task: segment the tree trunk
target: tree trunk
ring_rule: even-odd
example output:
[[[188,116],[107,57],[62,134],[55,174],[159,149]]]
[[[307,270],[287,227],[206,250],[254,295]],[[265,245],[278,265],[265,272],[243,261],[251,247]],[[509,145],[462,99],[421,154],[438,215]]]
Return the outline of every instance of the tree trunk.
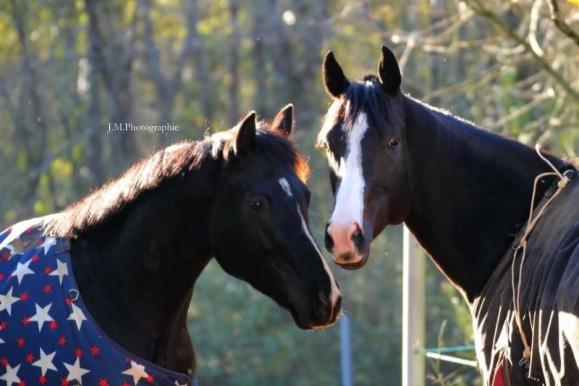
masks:
[[[193,64],[197,82],[201,92],[201,105],[203,114],[208,122],[214,118],[213,102],[214,94],[211,83],[211,80],[206,59],[206,53],[204,49],[203,42],[199,35],[197,27],[198,23],[198,0],[193,0],[189,2],[185,0],[183,2],[184,11],[187,17],[186,23],[187,25],[187,39],[180,54],[180,63],[185,61],[191,54],[193,57]],[[181,84],[181,73],[179,73],[179,78],[174,77],[174,82]],[[183,63],[179,66],[183,69]]]
[[[134,22],[129,28],[128,34],[125,30],[126,26],[122,26],[123,3],[107,3],[96,0],[85,0],[86,9],[89,16],[89,41],[95,56],[94,62],[104,84],[109,99],[109,115],[110,123],[132,123],[132,98],[131,85],[134,29]],[[110,141],[115,151],[113,155],[118,162],[114,165],[120,169],[128,165],[129,161],[133,159],[136,148],[133,133],[125,132],[114,134],[118,136],[118,141]],[[107,31],[107,35],[103,37],[103,31]]]
[[[230,124],[234,123],[240,118],[239,107],[239,69],[241,37],[240,27],[238,18],[239,8],[239,0],[229,0],[229,9],[232,27],[232,32],[229,41],[229,52],[230,56],[229,69],[230,76],[231,78],[228,87],[228,107],[229,111],[228,115]]]
[[[253,72],[255,84],[254,91],[253,104],[256,111],[260,114],[266,114],[267,108],[268,95],[266,82],[269,77],[266,66],[266,48],[264,41],[267,33],[266,28],[266,24],[268,16],[267,11],[267,0],[258,0],[254,9],[254,24],[252,29],[253,49],[253,55],[254,65]]]
[[[21,124],[17,128],[17,134],[19,141],[24,147],[28,160],[27,165],[28,169],[34,169],[40,166],[45,157],[48,133],[45,118],[43,113],[41,97],[38,87],[40,83],[35,60],[28,44],[28,33],[26,24],[27,10],[27,2],[12,0],[12,17],[22,51],[22,70],[25,80],[25,91],[22,92],[19,105],[19,114]],[[17,217],[26,218],[33,214],[32,208],[41,174],[36,172],[28,181],[28,188],[22,192],[21,203]],[[26,120],[31,116],[23,112],[29,105],[32,119]]]

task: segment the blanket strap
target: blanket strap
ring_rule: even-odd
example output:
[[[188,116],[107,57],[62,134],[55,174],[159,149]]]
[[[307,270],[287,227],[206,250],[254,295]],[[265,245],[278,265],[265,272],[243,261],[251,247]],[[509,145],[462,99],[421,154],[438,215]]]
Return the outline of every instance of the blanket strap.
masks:
[[[529,216],[524,230],[515,249],[512,261],[511,274],[511,282],[513,297],[514,316],[524,348],[523,356],[521,362],[529,362],[531,351],[530,345],[522,326],[522,320],[520,312],[520,300],[522,268],[525,261],[527,240],[529,236],[549,205],[564,189],[572,179],[575,174],[573,170],[568,170],[562,173],[541,153],[540,145],[536,144],[535,149],[538,155],[554,171],[539,174],[534,179]],[[557,190],[540,207],[535,215],[534,210],[538,182],[545,176],[556,176],[559,180],[557,183]],[[518,251],[522,251],[520,264],[518,271],[518,282],[515,286],[515,264]]]

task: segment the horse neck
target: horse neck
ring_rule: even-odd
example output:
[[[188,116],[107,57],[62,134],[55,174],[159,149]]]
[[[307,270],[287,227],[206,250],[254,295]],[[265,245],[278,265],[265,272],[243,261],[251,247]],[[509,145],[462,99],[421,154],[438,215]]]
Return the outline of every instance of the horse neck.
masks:
[[[519,143],[479,129],[471,124],[429,107],[417,101],[405,96],[404,103],[408,148],[410,156],[413,190],[412,205],[406,224],[440,269],[470,302],[478,295],[524,223],[528,214],[534,177],[538,174],[548,170],[548,166],[540,160],[535,151]],[[539,189],[540,196],[548,185]]]
[[[170,368],[178,367],[175,362],[170,346],[177,340],[190,341],[181,335],[186,331],[185,319],[194,284],[211,257],[207,231],[216,174],[216,160],[208,160],[212,165],[202,165],[185,181],[167,181],[154,190],[148,193],[101,225],[82,233],[72,245],[73,265],[80,289],[89,309],[97,321],[112,338],[134,354]]]

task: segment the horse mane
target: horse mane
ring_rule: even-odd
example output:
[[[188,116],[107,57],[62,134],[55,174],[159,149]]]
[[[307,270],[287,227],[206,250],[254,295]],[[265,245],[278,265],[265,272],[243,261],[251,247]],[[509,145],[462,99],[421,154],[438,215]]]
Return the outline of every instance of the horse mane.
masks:
[[[164,183],[178,176],[200,169],[207,159],[221,159],[227,161],[230,156],[236,128],[207,136],[203,141],[185,141],[167,147],[135,163],[117,178],[107,183],[58,213],[48,216],[45,222],[45,232],[58,237],[75,237],[89,228],[101,224],[140,198],[145,193],[155,190]],[[269,132],[263,123],[257,130],[256,143],[256,152],[271,161],[272,165],[291,168],[299,178],[305,181],[309,174],[309,168],[306,160],[292,143],[284,138]]]
[[[317,147],[325,147],[328,134],[339,120],[343,123],[346,130],[350,130],[360,111],[365,111],[371,128],[382,130],[389,127],[400,127],[401,120],[404,119],[403,113],[394,108],[394,100],[399,96],[417,103],[436,115],[442,121],[454,121],[452,125],[459,129],[462,133],[477,139],[482,137],[491,138],[496,142],[509,143],[515,143],[519,146],[530,147],[517,141],[502,136],[477,125],[469,120],[456,115],[443,108],[431,105],[408,95],[400,93],[394,97],[388,96],[382,87],[379,78],[375,75],[370,74],[364,76],[361,81],[353,81],[344,93],[332,103],[323,120],[322,127],[318,135],[316,143]],[[577,168],[579,164],[579,159],[560,159],[543,150],[543,151],[556,166],[562,170],[569,167]]]

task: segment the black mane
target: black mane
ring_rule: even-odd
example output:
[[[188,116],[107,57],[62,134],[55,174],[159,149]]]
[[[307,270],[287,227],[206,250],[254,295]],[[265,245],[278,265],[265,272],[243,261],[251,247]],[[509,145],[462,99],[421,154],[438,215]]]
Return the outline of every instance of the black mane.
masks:
[[[352,82],[344,93],[331,106],[324,119],[324,124],[342,121],[346,128],[351,128],[360,111],[365,111],[370,127],[381,132],[387,127],[398,127],[404,118],[404,113],[399,107],[398,99],[414,102],[422,106],[428,111],[434,114],[441,123],[469,140],[475,141],[483,139],[491,140],[499,146],[507,142],[516,146],[530,147],[514,140],[506,138],[484,128],[466,119],[453,114],[445,109],[433,106],[403,93],[399,90],[397,95],[392,96],[387,94],[383,88],[378,77],[372,74],[367,74],[359,81]],[[553,156],[544,149],[542,151],[559,170],[565,170],[570,167],[576,168],[577,163],[571,159],[563,160]],[[317,146],[322,146],[326,139],[322,129],[317,141]]]
[[[142,197],[146,192],[150,192],[178,176],[200,169],[208,159],[227,162],[233,147],[234,133],[232,129],[206,137],[203,141],[185,141],[172,145],[138,161],[117,178],[104,185],[62,211],[51,216],[46,223],[46,232],[58,237],[76,237],[86,229],[102,223]],[[263,124],[257,131],[256,142],[256,154],[263,156],[275,166],[292,168],[301,179],[305,181],[310,173],[306,160],[291,142],[280,136],[270,133]]]
[[[354,122],[361,110],[365,112],[371,128],[380,131],[380,134],[385,135],[384,130],[389,127],[400,127],[403,119],[403,112],[399,107],[400,103],[396,103],[399,98],[402,98],[402,93],[398,92],[394,97],[387,95],[376,75],[365,75],[361,81],[352,82],[341,96],[333,102],[324,119],[323,127],[318,137],[316,146],[324,147],[327,133],[336,122],[343,122],[345,129],[351,129]]]
[[[394,120],[399,120],[400,116],[396,112],[395,105],[390,97],[385,92],[377,76],[373,75],[367,75],[357,82],[352,82],[340,99],[344,108],[341,113],[341,117],[346,125],[346,127],[350,127],[355,120],[359,112],[363,110],[367,115],[368,120],[371,126],[379,130],[382,128],[391,127],[395,124]]]

